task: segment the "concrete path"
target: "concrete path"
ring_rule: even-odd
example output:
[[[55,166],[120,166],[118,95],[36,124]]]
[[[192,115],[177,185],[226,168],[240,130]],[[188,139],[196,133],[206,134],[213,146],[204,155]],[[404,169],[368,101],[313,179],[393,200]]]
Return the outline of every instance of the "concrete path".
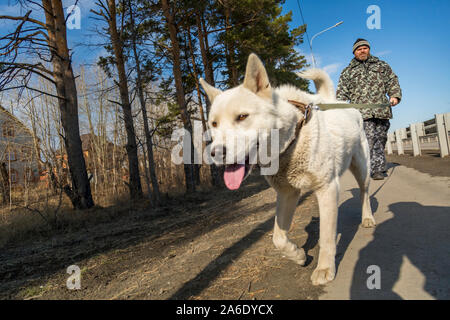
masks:
[[[336,280],[324,287],[326,292],[320,299],[450,299],[450,177],[434,177],[403,166],[394,166],[390,163],[389,177],[381,181],[371,181],[370,190],[372,208],[377,225],[374,229],[359,228],[360,218],[359,190],[351,172],[346,172],[341,180],[341,194],[338,223],[337,270]]]

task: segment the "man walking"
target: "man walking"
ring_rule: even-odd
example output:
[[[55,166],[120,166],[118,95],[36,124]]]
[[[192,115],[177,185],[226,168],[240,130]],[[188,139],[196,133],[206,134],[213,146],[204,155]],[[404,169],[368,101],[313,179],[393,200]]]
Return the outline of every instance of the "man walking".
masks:
[[[370,45],[367,40],[359,38],[355,42],[353,46],[353,53],[355,57],[351,60],[350,64],[342,71],[337,89],[336,96],[338,100],[361,104],[390,104],[390,106],[394,106],[400,102],[402,96],[398,78],[387,63],[370,54]],[[360,109],[364,122],[364,128],[368,141],[370,149],[371,169],[370,167],[371,177],[375,180],[382,180],[386,171],[386,161],[384,151],[387,138],[387,133],[390,126],[389,119],[392,119],[392,112],[391,107],[385,108],[366,108]],[[387,93],[389,100],[386,96]]]

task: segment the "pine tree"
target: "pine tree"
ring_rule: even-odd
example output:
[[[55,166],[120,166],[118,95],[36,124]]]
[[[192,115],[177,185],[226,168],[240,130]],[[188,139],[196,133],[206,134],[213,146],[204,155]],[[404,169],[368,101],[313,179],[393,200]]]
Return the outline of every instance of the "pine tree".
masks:
[[[256,53],[264,62],[270,79],[273,86],[288,83],[292,84],[304,90],[308,88],[308,83],[294,74],[306,66],[306,59],[295,51],[295,47],[303,42],[303,35],[307,27],[303,25],[290,31],[288,23],[292,20],[292,12],[281,16],[283,0],[224,0],[218,9],[222,16],[222,26],[226,29],[217,36],[222,40],[226,53],[227,69],[224,73],[228,80],[228,85],[236,85],[243,77],[247,60],[250,53]]]

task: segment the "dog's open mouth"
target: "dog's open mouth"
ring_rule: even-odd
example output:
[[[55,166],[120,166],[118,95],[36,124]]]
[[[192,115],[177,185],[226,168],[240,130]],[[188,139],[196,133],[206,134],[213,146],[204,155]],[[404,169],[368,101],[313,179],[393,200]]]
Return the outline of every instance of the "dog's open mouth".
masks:
[[[254,166],[254,164],[249,164],[248,155],[245,161],[245,164],[238,164],[238,163],[227,165],[225,166],[224,177],[224,182],[228,189],[233,190],[237,190],[245,179],[250,173]]]

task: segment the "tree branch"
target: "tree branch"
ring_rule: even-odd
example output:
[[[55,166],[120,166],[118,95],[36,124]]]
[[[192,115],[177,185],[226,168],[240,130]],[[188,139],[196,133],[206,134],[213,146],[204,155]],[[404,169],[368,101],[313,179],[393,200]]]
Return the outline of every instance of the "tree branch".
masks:
[[[33,10],[29,10],[25,16],[18,17],[12,16],[6,16],[4,15],[0,16],[0,20],[3,19],[13,20],[18,21],[29,22],[37,24],[46,29],[47,29],[47,27],[44,23],[40,21],[29,17],[29,15],[32,11]]]
[[[31,68],[39,70],[53,76],[53,72],[45,68],[42,64],[43,63],[32,64],[24,63],[6,62],[0,62],[0,66],[3,65],[7,65],[16,68]]]
[[[44,92],[38,89],[33,88],[28,86],[29,85],[19,85],[21,86],[9,87],[1,90],[3,91],[17,89],[23,89],[23,88],[38,92],[38,93],[59,99],[61,99],[66,100],[64,99],[66,98],[62,97],[48,93],[49,92]]]

